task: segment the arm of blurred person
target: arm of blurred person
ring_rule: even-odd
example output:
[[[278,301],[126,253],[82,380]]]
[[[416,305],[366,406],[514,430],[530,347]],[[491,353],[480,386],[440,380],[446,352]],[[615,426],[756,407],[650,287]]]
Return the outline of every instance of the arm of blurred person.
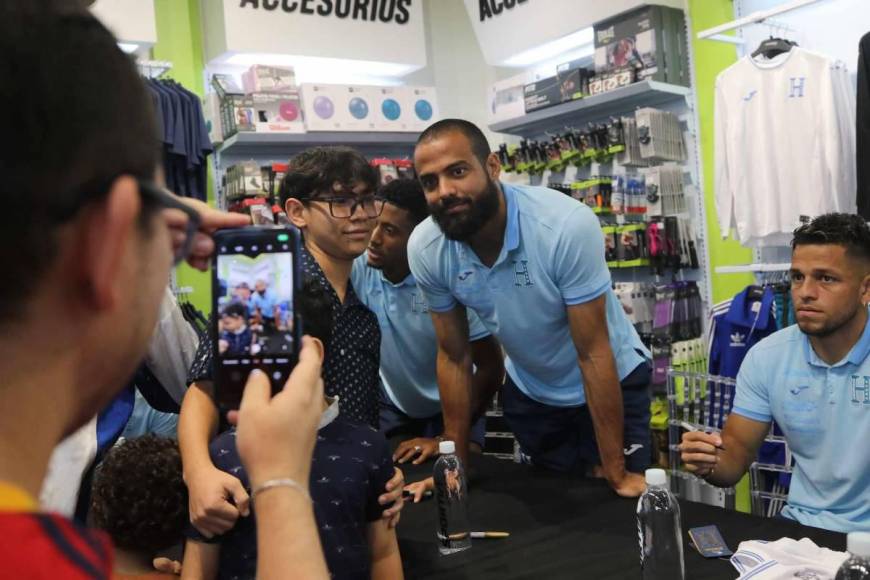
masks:
[[[381,520],[369,523],[367,530],[368,541],[371,554],[371,580],[403,580],[402,562],[397,540],[395,529],[390,527],[386,521]]]
[[[183,562],[181,569],[181,580],[213,580],[217,578],[218,572],[220,552],[220,544],[208,544],[191,540],[187,540],[185,544]]]
[[[213,385],[211,381],[200,381],[192,384],[186,394],[182,404],[178,428],[178,437],[183,463],[184,479],[188,487],[190,521],[207,539],[231,530],[240,515],[247,516],[249,512],[249,496],[237,477],[215,468],[209,453],[209,441],[215,436],[218,426],[218,411],[213,401]]]
[[[186,321],[170,288],[166,287],[160,308],[158,322],[149,345],[145,361],[148,367],[164,389],[176,403],[181,404],[188,385],[187,374],[194,360],[199,341],[197,334],[191,325]]]
[[[218,210],[199,200],[183,197],[177,197],[181,202],[198,212],[200,219],[200,226],[191,245],[191,251],[187,258],[189,265],[202,271],[208,270],[210,263],[210,259],[214,251],[213,233],[220,229],[243,227],[252,224],[249,216],[237,213],[230,213]],[[171,237],[174,249],[181,247],[186,239],[187,215],[179,209],[166,209],[163,214],[172,232]]]
[[[296,365],[283,389],[272,398],[269,378],[261,371],[253,371],[246,386],[239,411],[230,415],[230,420],[238,423],[236,442],[241,459],[249,475],[252,489],[257,490],[268,480],[291,479],[307,490],[317,427],[322,410],[323,390],[321,371],[323,348],[319,341],[306,336]],[[293,487],[280,486],[265,490],[256,495],[258,552],[257,578],[261,580],[292,578],[325,579],[329,577],[322,551],[310,496]]]
[[[683,434],[680,447],[681,457],[687,471],[704,478],[708,482],[721,487],[729,487],[736,484],[741,479],[757,456],[759,449],[770,429],[770,423],[753,420],[736,413],[732,412],[727,419],[722,433],[687,432]]]

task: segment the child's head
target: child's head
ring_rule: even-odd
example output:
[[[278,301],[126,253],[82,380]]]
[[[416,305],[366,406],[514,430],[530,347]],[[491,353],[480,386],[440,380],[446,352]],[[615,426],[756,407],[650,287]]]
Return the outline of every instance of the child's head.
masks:
[[[221,314],[221,322],[224,329],[228,331],[233,332],[243,329],[246,323],[247,308],[242,304],[237,302],[233,302],[225,306]]]
[[[92,513],[94,525],[108,533],[118,548],[151,555],[180,543],[188,520],[188,502],[187,489],[183,480],[181,457],[176,440],[147,435],[138,438],[127,440],[109,451],[96,473],[92,491]]]

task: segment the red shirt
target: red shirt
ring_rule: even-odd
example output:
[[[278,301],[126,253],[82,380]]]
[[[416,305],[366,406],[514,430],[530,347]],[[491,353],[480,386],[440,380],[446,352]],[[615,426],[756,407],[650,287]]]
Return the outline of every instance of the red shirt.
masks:
[[[110,540],[104,533],[81,526],[61,516],[34,512],[0,511],[0,576],[22,580],[47,580],[110,579],[112,575],[112,552]]]

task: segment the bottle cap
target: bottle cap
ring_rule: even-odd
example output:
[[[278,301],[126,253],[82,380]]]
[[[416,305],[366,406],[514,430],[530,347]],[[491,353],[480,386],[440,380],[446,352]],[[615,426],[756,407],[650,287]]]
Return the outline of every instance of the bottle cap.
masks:
[[[443,455],[454,454],[455,452],[455,444],[453,441],[445,440],[439,443],[439,454]]]
[[[665,470],[658,468],[654,468],[645,470],[645,478],[647,486],[656,486],[658,487],[667,485],[667,476]]]
[[[870,532],[852,532],[847,535],[847,549],[852,554],[864,558],[870,558]]]

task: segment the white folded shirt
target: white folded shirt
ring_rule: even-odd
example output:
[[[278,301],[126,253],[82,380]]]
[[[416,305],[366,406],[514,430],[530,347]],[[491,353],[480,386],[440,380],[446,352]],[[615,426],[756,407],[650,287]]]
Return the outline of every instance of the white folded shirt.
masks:
[[[738,549],[731,558],[731,562],[740,574],[738,580],[793,580],[797,578],[804,580],[834,580],[837,571],[848,555],[846,552],[839,552],[818,546],[811,540],[807,538],[796,540],[789,538],[783,538],[776,541],[770,542],[759,540],[744,541],[739,544]]]

